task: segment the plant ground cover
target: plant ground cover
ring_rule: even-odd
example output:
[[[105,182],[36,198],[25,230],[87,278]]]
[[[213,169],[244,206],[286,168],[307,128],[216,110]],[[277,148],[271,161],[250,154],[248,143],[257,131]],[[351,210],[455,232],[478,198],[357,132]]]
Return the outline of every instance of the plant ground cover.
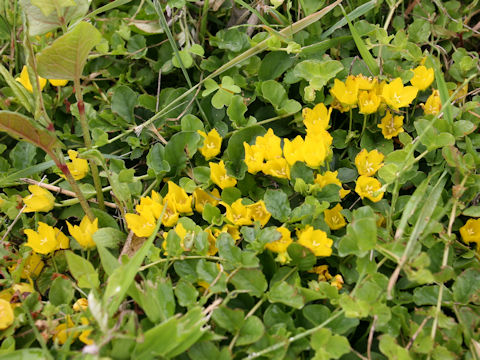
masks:
[[[480,199],[479,77],[480,11],[479,1],[305,0],[167,0],[6,0],[0,3],[0,272],[0,359],[369,359],[480,359]]]

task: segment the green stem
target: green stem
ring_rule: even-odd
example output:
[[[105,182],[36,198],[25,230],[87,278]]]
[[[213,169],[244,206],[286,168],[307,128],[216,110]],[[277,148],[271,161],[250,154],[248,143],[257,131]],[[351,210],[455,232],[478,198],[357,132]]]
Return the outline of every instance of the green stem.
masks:
[[[92,149],[92,142],[89,129],[88,123],[85,112],[85,108],[82,91],[80,83],[79,78],[74,78],[74,84],[75,94],[77,101],[77,105],[79,112],[80,121],[82,129],[84,141],[85,145],[88,150]],[[98,204],[101,210],[105,210],[104,198],[102,190],[101,181],[99,175],[97,166],[93,159],[89,159],[89,162],[96,191]]]
[[[366,128],[367,120],[368,115],[366,114],[364,114],[364,118],[363,122],[362,129],[360,137],[361,139],[363,135]]]
[[[400,186],[398,179],[395,182],[394,189],[392,195],[392,200],[390,208],[389,215],[387,219],[387,231],[390,232],[392,228],[393,224],[393,217],[397,200],[398,198]]]
[[[350,107],[349,114],[349,129],[348,133],[350,134],[352,130],[353,122],[353,117],[352,110]]]

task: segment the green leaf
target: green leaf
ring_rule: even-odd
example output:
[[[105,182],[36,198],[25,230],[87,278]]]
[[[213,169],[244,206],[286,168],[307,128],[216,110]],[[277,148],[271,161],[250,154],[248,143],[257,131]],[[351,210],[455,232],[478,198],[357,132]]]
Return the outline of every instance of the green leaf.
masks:
[[[64,304],[68,306],[72,300],[74,296],[74,289],[70,280],[65,279],[59,275],[52,283],[49,292],[49,300],[53,305],[58,306]]]
[[[169,163],[165,159],[165,149],[163,145],[159,143],[155,143],[150,149],[147,155],[146,160],[149,169],[152,169],[157,176],[162,176],[166,174],[170,171],[170,167]]]
[[[264,199],[267,209],[272,215],[272,217],[282,222],[286,222],[291,212],[290,204],[287,195],[281,190],[275,190],[269,189],[265,192]]]
[[[107,310],[110,315],[117,311],[136,275],[156,236],[161,222],[159,221],[157,224],[156,228],[152,234],[136,253],[128,261],[128,262],[115,269],[108,279],[106,289],[103,297],[104,301],[107,305]],[[161,217],[163,216],[163,211]]]
[[[307,80],[314,90],[321,90],[327,83],[331,79],[339,72],[344,68],[340,61],[334,60],[305,60],[297,64],[293,70],[293,74],[297,77]],[[312,98],[308,98],[309,101]]]
[[[248,290],[250,294],[257,297],[261,297],[267,289],[267,282],[264,275],[261,270],[255,269],[240,269],[230,280],[237,290]]]
[[[238,95],[234,95],[232,99],[230,105],[228,106],[227,113],[228,116],[232,122],[235,128],[239,128],[243,127],[247,124],[247,120],[244,116],[245,112],[247,111],[247,107],[244,103],[243,97]]]
[[[462,214],[466,216],[473,217],[480,217],[480,206],[471,206],[463,211]]]
[[[92,25],[86,22],[80,22],[71,30],[55,40],[52,44],[41,51],[37,56],[38,75],[48,79],[63,79],[70,80],[79,79],[81,75],[89,53],[93,47],[101,41],[102,37],[99,31]]]
[[[111,105],[112,112],[117,114],[126,121],[130,123],[134,123],[134,110],[137,100],[138,94],[129,87],[124,85],[122,85],[115,88],[112,96]]]
[[[73,20],[81,18],[88,12],[89,4],[88,0],[76,0],[76,2],[69,0],[20,0],[20,3],[27,17],[28,23],[28,32],[29,36],[41,35],[57,28],[62,27],[62,24],[68,24]],[[59,15],[56,10],[58,4],[60,12]]]
[[[454,300],[462,304],[466,304],[472,302],[477,305],[480,304],[480,270],[477,268],[470,268],[465,271],[458,276],[452,288]]]
[[[277,282],[273,285],[268,293],[268,297],[269,301],[273,303],[278,302],[297,309],[301,309],[304,305],[304,300],[303,296],[297,287],[291,285],[284,281],[280,282]]]
[[[316,352],[314,359],[337,359],[341,357],[341,356],[350,352],[350,345],[346,337],[338,335],[333,335],[330,329],[322,328],[315,332],[312,336],[310,343],[312,347]]]
[[[42,149],[43,150],[54,159],[56,159],[54,152],[53,154],[54,149],[63,146],[63,145],[56,137],[54,133],[37,127],[34,124],[33,120],[25,116],[18,113],[7,111],[0,111],[0,131],[6,132],[11,136],[23,139]]]
[[[287,251],[291,259],[290,265],[298,266],[297,267],[299,270],[304,271],[310,270],[315,265],[316,261],[316,256],[312,252],[312,251],[308,249],[303,246],[296,243],[291,243],[288,247]]]
[[[175,295],[177,299],[180,306],[188,307],[195,304],[198,296],[198,292],[194,286],[189,282],[181,278],[175,286]]]
[[[192,157],[196,153],[201,137],[197,132],[178,132],[171,137],[164,150],[164,159],[170,167],[170,174],[177,174],[186,167],[187,159]]]
[[[31,0],[31,4],[39,8],[45,17],[51,15],[49,14],[55,11],[60,10],[65,7],[74,6],[77,4],[72,0]]]
[[[91,263],[87,260],[80,256],[75,254],[71,251],[64,252],[65,253],[70,273],[77,280],[79,288],[97,288],[100,284],[97,272]]]
[[[262,322],[259,318],[255,316],[251,316],[246,320],[244,324],[240,330],[239,336],[237,340],[236,345],[241,346],[251,344],[259,340],[263,335],[265,331],[265,328]]]
[[[94,233],[92,237],[95,243],[100,245],[106,248],[110,248],[114,249],[118,248],[119,244],[124,242],[126,238],[126,234],[118,229],[107,227],[103,227],[105,228],[101,228]]]
[[[387,334],[385,334],[380,337],[380,341],[379,346],[381,352],[386,355],[388,359],[406,360],[410,360],[411,358],[409,354],[409,351],[402,347],[397,344],[395,338]]]
[[[213,320],[221,327],[229,332],[233,333],[241,329],[245,321],[245,314],[243,310],[237,309],[231,309],[222,304],[222,305],[214,310],[212,316]]]
[[[268,53],[262,60],[258,73],[258,77],[260,81],[271,80],[279,78],[284,72],[292,66],[295,61],[295,57],[283,51],[274,51]]]
[[[339,255],[344,256],[352,254],[362,257],[369,251],[375,248],[377,236],[377,230],[374,212],[370,206],[364,206],[353,211],[353,219],[347,226],[347,233],[339,242],[338,247]]]

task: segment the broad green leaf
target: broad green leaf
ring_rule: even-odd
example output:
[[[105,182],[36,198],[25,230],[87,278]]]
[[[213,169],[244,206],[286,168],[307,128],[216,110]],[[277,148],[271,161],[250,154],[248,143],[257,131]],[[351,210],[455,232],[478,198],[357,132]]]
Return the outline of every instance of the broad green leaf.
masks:
[[[361,257],[365,255],[369,251],[375,248],[377,237],[377,230],[375,216],[372,208],[368,206],[364,206],[353,211],[353,219],[347,226],[347,233],[340,241],[338,246],[339,256],[345,256],[350,254],[354,254]]]
[[[60,27],[64,24],[68,24],[73,20],[81,18],[88,12],[89,4],[89,0],[20,0],[20,3],[27,18],[28,22],[28,32],[30,36],[41,35]],[[56,5],[58,5],[61,13],[57,15]]]
[[[406,360],[410,360],[411,358],[409,354],[409,351],[402,347],[397,344],[395,338],[387,334],[385,334],[380,337],[380,341],[379,346],[381,352],[386,355],[388,359]]]
[[[119,244],[125,241],[126,235],[125,233],[117,229],[108,227],[103,227],[105,228],[101,228],[94,233],[92,237],[94,241],[97,246],[99,244],[106,248],[110,248],[115,249],[119,246]]]
[[[76,5],[75,1],[71,0],[31,0],[31,4],[32,4],[40,9],[44,16],[49,16],[52,12],[57,11],[61,11],[63,8],[71,6],[76,6]]]
[[[458,276],[452,288],[453,292],[454,300],[457,302],[464,304],[471,302],[478,304],[480,303],[480,270],[475,268],[468,269]]]
[[[236,331],[240,330],[244,323],[245,319],[245,314],[243,310],[237,309],[231,309],[225,306],[226,305],[222,305],[215,309],[212,315],[213,320],[221,327],[226,330],[232,333]]]
[[[244,104],[243,97],[238,95],[234,95],[232,100],[227,110],[227,114],[233,124],[235,128],[240,128],[246,125],[247,121],[243,114],[247,111],[247,106]]]
[[[240,330],[239,336],[236,344],[239,346],[251,344],[259,340],[263,335],[265,331],[265,328],[262,322],[259,318],[255,316],[250,316],[245,322]]]
[[[97,288],[100,284],[97,272],[91,263],[87,260],[80,256],[75,254],[71,251],[67,251],[65,254],[70,272],[77,281],[80,288]]]
[[[304,305],[304,300],[303,296],[298,288],[283,281],[281,282],[277,282],[273,285],[268,293],[268,297],[269,301],[273,303],[278,302],[297,309],[301,309]]]
[[[267,80],[271,80],[279,78],[284,72],[292,66],[295,61],[295,57],[283,51],[275,51],[267,54],[262,60],[258,73],[259,80],[263,81]]]
[[[188,307],[195,304],[198,296],[198,292],[196,288],[189,282],[181,278],[176,284],[174,292],[178,302],[180,306]]]
[[[292,73],[298,78],[302,78],[309,82],[309,86],[305,87],[305,99],[308,101],[313,101],[315,97],[315,91],[320,91],[327,83],[331,79],[339,72],[343,69],[343,65],[339,61],[333,60],[305,60],[296,65]]]
[[[49,292],[49,300],[53,305],[58,306],[64,304],[69,305],[72,300],[74,296],[74,289],[70,280],[65,279],[59,275],[52,283]]]
[[[248,290],[250,294],[257,297],[261,297],[267,289],[267,282],[264,275],[261,270],[255,269],[240,269],[230,280],[237,290]]]
[[[177,174],[186,167],[187,159],[192,157],[196,153],[201,137],[197,132],[179,132],[174,135],[171,138],[164,149],[164,159],[170,167],[170,173]]]
[[[350,345],[346,337],[338,335],[333,335],[330,329],[322,328],[315,332],[312,336],[310,343],[312,347],[316,352],[314,359],[320,360],[321,359],[337,359],[341,357],[341,356],[350,352]]]
[[[65,79],[70,80],[79,79],[81,75],[88,56],[92,48],[100,42],[102,38],[101,33],[92,25],[86,22],[80,22],[71,30],[55,40],[52,44],[40,52],[37,56],[37,63],[39,75],[48,79]]]
[[[134,109],[137,103],[138,94],[129,87],[125,85],[120,86],[115,88],[112,96],[111,105],[112,112],[117,114],[126,121],[130,123],[134,123]]]
[[[304,271],[310,270],[315,265],[316,261],[316,256],[308,249],[303,246],[296,243],[291,243],[287,250],[290,257],[292,259],[290,263],[292,265],[297,266],[298,269]]]
[[[275,190],[269,189],[265,192],[264,199],[267,210],[272,214],[272,217],[282,222],[287,221],[289,216],[291,212],[290,204],[287,195],[281,190]]]
[[[3,131],[14,137],[21,138],[35,145],[43,150],[54,159],[56,159],[54,152],[53,154],[54,149],[63,146],[55,136],[54,132],[50,132],[45,129],[42,129],[35,126],[33,120],[21,114],[8,111],[0,111],[0,131]]]

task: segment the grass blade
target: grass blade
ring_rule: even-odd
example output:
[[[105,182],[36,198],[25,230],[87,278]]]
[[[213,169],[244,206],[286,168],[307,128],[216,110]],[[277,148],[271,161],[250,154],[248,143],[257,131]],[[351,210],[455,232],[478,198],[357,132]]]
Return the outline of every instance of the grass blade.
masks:
[[[372,0],[356,8],[348,14],[348,20],[349,18],[351,22],[352,21],[361,16],[365,14],[369,11],[375,7],[377,1],[376,0]],[[342,27],[347,24],[347,17],[344,17],[336,23],[330,28],[321,35],[320,39],[323,40],[325,39],[333,33],[337,29]]]
[[[355,28],[351,22],[343,7],[341,7],[343,13],[348,23],[349,28],[355,43],[360,54],[362,58],[366,64],[373,76],[379,75],[380,71],[379,67],[377,63],[374,59],[370,52],[367,48],[360,35]]]

